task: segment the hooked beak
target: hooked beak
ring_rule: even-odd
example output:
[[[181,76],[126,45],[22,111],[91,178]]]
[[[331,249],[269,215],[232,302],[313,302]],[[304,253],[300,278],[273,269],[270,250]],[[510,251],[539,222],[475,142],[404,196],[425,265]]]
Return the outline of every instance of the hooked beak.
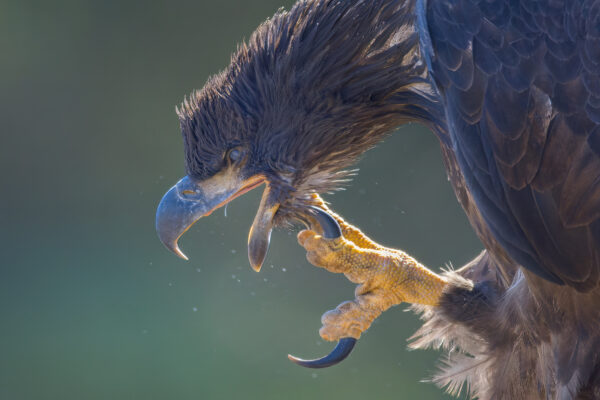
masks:
[[[265,176],[256,175],[246,179],[239,179],[237,171],[227,170],[203,181],[196,181],[187,176],[182,179],[164,195],[157,209],[156,218],[156,229],[160,240],[168,249],[183,259],[188,259],[178,246],[178,240],[197,220],[204,216],[210,215],[214,210],[226,204],[237,197],[257,187],[266,182]],[[268,183],[249,234],[248,251],[251,266],[257,271],[260,270],[268,249],[273,223],[273,219],[279,207],[279,203],[275,199]]]

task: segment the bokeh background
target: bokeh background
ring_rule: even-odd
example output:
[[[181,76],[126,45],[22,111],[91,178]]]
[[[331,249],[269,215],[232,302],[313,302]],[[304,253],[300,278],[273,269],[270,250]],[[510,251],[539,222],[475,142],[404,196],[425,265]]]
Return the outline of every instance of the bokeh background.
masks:
[[[351,357],[338,367],[316,371],[299,368],[285,359],[288,352],[305,357],[322,356],[333,347],[319,339],[320,314],[353,297],[353,285],[343,278],[309,266],[293,232],[275,231],[270,253],[260,274],[251,271],[246,258],[247,234],[261,195],[253,192],[229,204],[226,217],[222,210],[197,223],[180,243],[192,261],[184,262],[166,251],[154,234],[154,210],[163,193],[183,175],[183,151],[174,108],[193,88],[200,88],[210,75],[225,67],[236,44],[281,6],[289,8],[292,0],[146,1],[0,1],[0,123],[1,225],[0,308],[0,399],[439,399],[445,396],[433,385],[420,382],[433,373],[439,352],[406,351],[406,340],[420,325],[417,317],[400,306],[385,313],[362,338]],[[436,270],[448,263],[460,266],[476,255],[480,247],[455,199],[445,174],[436,137],[420,126],[405,126],[359,162],[361,172],[347,191],[328,197],[335,209],[381,243],[399,247]]]

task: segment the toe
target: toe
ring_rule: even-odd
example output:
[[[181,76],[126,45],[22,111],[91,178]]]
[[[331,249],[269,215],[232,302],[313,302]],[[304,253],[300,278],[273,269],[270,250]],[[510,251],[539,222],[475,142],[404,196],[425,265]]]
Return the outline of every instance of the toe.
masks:
[[[306,247],[305,244],[307,240],[315,236],[316,234],[314,231],[310,230],[303,230],[298,233],[297,238],[298,242],[301,246]]]
[[[320,267],[324,267],[324,261],[320,255],[316,252],[312,251],[308,251],[306,254],[306,257],[309,263],[315,266]]]
[[[360,338],[362,332],[368,328],[368,324],[363,323],[364,316],[362,314],[365,312],[354,302],[348,301],[339,305],[336,309],[326,312],[322,317],[321,321],[323,325],[319,332],[322,338],[329,341],[336,340],[346,337]]]
[[[314,251],[320,249],[325,246],[323,237],[315,232],[311,230],[304,230],[299,233],[297,237],[299,244],[303,247],[308,251]]]

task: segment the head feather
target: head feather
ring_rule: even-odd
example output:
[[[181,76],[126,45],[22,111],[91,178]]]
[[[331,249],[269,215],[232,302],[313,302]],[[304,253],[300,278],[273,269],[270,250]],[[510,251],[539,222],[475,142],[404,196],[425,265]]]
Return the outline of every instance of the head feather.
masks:
[[[240,45],[227,69],[210,79],[202,90],[193,93],[178,109],[186,150],[187,171],[201,177],[218,171],[218,163],[214,162],[231,142],[242,142],[251,148],[254,168],[273,172],[282,177],[301,195],[313,190],[320,192],[336,189],[347,178],[343,170],[354,163],[357,157],[380,141],[397,126],[409,120],[435,124],[438,105],[426,75],[426,67],[420,57],[417,36],[414,29],[412,2],[383,0],[365,1],[331,0],[300,1],[289,11],[280,11],[257,28],[247,43]]]

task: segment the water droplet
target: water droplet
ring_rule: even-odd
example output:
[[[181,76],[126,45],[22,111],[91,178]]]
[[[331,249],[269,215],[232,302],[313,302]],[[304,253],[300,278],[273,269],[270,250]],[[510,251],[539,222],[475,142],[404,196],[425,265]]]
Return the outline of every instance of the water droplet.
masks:
[[[201,268],[196,268],[197,273],[198,272],[201,272]]]
[[[316,373],[312,373],[311,376],[313,379],[318,377],[318,374]]]
[[[237,252],[237,250],[233,249],[231,251],[232,254],[236,254]]]
[[[192,308],[193,312],[197,312],[198,310],[198,308],[196,307],[194,307]]]
[[[234,274],[231,275],[232,279],[236,279],[236,275]]]
[[[227,217],[227,210],[229,203],[227,203],[226,205],[225,203],[224,210],[224,216]]]
[[[250,293],[251,296],[255,296],[257,294],[253,291],[251,292]]]
[[[282,268],[282,272],[286,272],[288,270],[285,268],[286,267]]]

